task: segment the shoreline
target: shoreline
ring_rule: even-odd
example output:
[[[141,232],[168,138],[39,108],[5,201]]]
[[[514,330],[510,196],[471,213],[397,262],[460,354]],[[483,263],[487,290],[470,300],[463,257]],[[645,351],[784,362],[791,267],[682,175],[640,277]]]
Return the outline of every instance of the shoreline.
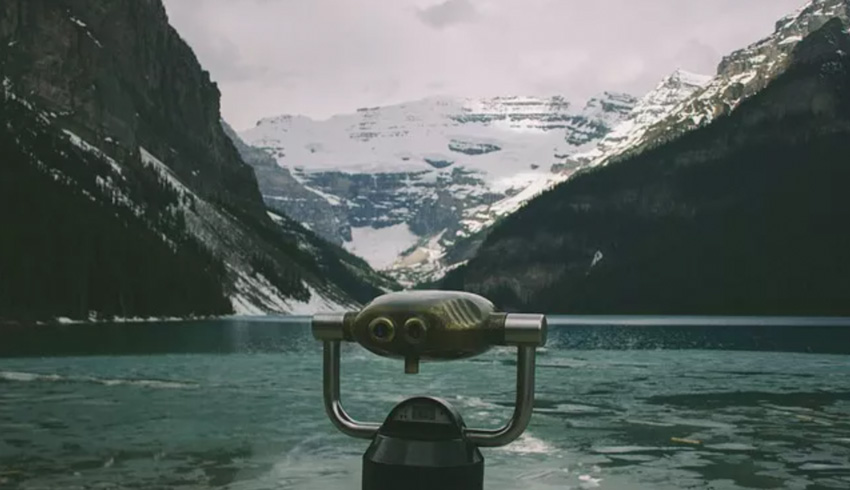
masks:
[[[119,325],[162,323],[186,323],[208,321],[248,321],[253,322],[298,321],[309,322],[311,315],[278,313],[271,313],[263,315],[222,315],[179,317],[130,317],[102,318],[86,320],[76,320],[65,317],[61,317],[49,320],[31,321],[0,319],[0,331],[7,329],[22,328],[57,327],[70,327],[90,325],[106,325],[110,324]]]
[[[95,318],[84,320],[78,320],[65,317],[60,317],[48,320],[14,320],[0,319],[0,329],[9,328],[34,328],[48,326],[70,326],[104,324],[137,324],[191,322],[196,321],[218,320],[230,318],[227,316],[192,316],[190,317],[126,317],[104,318]]]

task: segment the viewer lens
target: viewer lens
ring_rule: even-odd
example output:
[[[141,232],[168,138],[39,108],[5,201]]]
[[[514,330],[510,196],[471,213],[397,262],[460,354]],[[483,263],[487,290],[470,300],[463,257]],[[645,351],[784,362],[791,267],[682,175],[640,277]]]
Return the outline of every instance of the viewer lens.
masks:
[[[372,338],[377,341],[382,342],[390,342],[394,337],[394,326],[390,320],[386,318],[378,318],[373,320],[369,327]]]
[[[409,319],[405,324],[405,331],[407,339],[412,343],[419,343],[425,338],[427,331],[427,327],[422,319],[415,317]]]

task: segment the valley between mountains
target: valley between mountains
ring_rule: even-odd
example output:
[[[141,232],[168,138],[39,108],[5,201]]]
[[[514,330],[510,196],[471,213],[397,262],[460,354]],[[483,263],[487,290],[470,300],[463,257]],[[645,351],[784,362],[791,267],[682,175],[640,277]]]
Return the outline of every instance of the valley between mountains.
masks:
[[[510,94],[486,98],[437,96],[318,119],[295,115],[270,115],[249,128],[233,128],[221,117],[219,88],[169,20],[161,0],[8,0],[0,10],[0,225],[0,322],[312,313],[321,310],[350,310],[389,290],[435,287],[476,292],[513,311],[680,314],[850,314],[850,268],[846,197],[850,79],[850,0],[814,0],[777,22],[771,35],[725,55],[714,74],[696,74],[672,67],[648,94],[624,94],[600,86],[596,96],[578,101],[568,94],[534,95]]]

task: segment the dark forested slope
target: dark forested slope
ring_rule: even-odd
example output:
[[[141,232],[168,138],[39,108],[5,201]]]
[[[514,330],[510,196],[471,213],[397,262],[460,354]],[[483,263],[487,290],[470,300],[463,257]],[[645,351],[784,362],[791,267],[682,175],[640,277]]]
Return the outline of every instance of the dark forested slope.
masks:
[[[448,275],[442,286],[482,293],[506,308],[568,313],[769,314],[850,314],[850,168],[850,40],[843,24],[837,18],[801,41],[787,71],[729,115],[701,129],[639,155],[581,175],[534,200],[495,229],[470,263]]]
[[[134,185],[125,187],[126,193],[118,193],[100,176],[112,173],[109,163],[72,144],[68,136],[55,132],[24,105],[13,100],[0,100],[0,272],[0,319],[33,320],[63,316],[86,319],[92,311],[103,316],[125,315],[152,316],[229,313],[232,308],[223,290],[224,266],[186,232],[182,215],[174,211],[181,197],[154,172],[139,165],[125,166],[124,173],[133,174]],[[146,202],[146,207],[125,206],[116,200],[121,197]],[[156,229],[168,234],[170,241],[163,240]]]
[[[171,27],[161,0],[6,0],[0,3],[0,125],[0,188],[0,319],[86,318],[92,315],[159,316],[306,311],[312,308],[340,308],[368,300],[381,292],[376,276],[363,262],[340,253],[285,217],[268,215],[252,168],[244,162],[220,125],[220,93],[189,47]]]

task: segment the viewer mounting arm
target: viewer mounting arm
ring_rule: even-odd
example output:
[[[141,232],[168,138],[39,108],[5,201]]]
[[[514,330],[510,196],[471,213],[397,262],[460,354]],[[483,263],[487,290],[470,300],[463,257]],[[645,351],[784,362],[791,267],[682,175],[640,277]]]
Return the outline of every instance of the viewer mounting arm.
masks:
[[[416,291],[390,294],[378,298],[359,312],[314,315],[312,326],[313,335],[323,342],[323,390],[325,410],[334,425],[345,434],[355,438],[374,439],[381,428],[380,424],[354,420],[343,408],[340,398],[340,344],[344,341],[356,342],[373,353],[386,357],[401,358],[405,360],[405,373],[418,373],[420,360],[449,360],[473,357],[487,351],[494,346],[513,346],[517,348],[516,396],[514,412],[510,420],[500,429],[463,428],[465,437],[477,447],[495,447],[507,445],[519,437],[526,429],[532,414],[535,386],[535,349],[546,344],[547,324],[544,315],[507,314],[495,312],[494,306],[484,298],[467,293],[434,291]]]

